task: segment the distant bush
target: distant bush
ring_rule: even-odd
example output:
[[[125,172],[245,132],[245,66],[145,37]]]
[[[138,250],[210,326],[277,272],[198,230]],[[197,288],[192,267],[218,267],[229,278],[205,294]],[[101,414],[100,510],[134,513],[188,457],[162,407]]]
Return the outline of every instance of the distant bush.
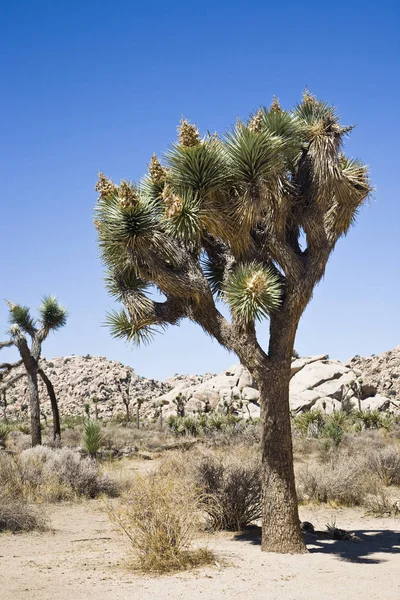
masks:
[[[17,457],[3,456],[0,465],[0,478],[2,482],[6,481],[10,496],[14,498],[54,502],[73,499],[80,496],[95,497],[103,493],[112,496],[118,495],[118,490],[116,484],[108,478],[101,475],[95,461],[89,458],[82,458],[80,454],[67,448],[54,450],[43,446],[38,446],[25,450]]]
[[[364,460],[352,456],[337,454],[328,462],[323,465],[308,465],[299,469],[296,476],[298,499],[303,502],[329,503],[344,506],[359,506],[364,504],[368,494],[376,493],[380,488],[379,480],[369,472]]]

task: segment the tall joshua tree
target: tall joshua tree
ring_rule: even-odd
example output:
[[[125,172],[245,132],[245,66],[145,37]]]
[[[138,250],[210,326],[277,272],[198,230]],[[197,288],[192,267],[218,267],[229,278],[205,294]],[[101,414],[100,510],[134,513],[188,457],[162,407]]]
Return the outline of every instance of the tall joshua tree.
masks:
[[[178,324],[184,317],[194,321],[223,346],[236,353],[258,383],[260,392],[262,435],[263,491],[263,550],[294,553],[306,551],[300,530],[294,477],[289,406],[289,384],[292,353],[299,320],[324,272],[329,257],[338,239],[347,232],[359,208],[371,190],[366,167],[359,161],[346,157],[342,150],[345,138],[352,128],[342,126],[333,107],[316,99],[307,90],[302,100],[292,111],[284,111],[276,98],[269,109],[261,108],[244,124],[239,122],[221,140],[214,135],[201,138],[197,127],[183,119],[178,129],[178,140],[167,153],[165,168],[154,155],[149,166],[149,173],[138,186],[123,180],[118,186],[101,174],[96,187],[100,195],[96,210],[96,225],[103,259],[107,268],[106,282],[109,290],[126,308],[109,313],[108,320],[113,335],[137,343],[147,343],[156,329]],[[265,352],[256,336],[256,322],[269,317],[269,352]],[[154,285],[167,298],[162,302],[153,301],[145,293]],[[218,300],[224,301],[230,309],[230,319],[224,318],[219,309]]]
[[[10,313],[10,340],[4,343],[3,346],[16,346],[21,357],[21,361],[12,366],[23,364],[28,380],[31,426],[32,446],[41,445],[40,406],[38,384],[38,375],[42,378],[50,397],[53,416],[53,429],[55,439],[59,438],[61,433],[58,409],[56,398],[52,384],[40,365],[40,360],[42,344],[51,331],[55,331],[66,325],[67,313],[54,296],[45,296],[39,308],[39,316],[38,320],[33,319],[28,307],[8,302]],[[26,336],[30,337],[31,342],[30,347]]]

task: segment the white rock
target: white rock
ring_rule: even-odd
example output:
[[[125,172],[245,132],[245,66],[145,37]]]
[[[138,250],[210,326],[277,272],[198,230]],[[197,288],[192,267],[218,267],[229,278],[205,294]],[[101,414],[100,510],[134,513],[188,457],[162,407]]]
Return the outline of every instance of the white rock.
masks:
[[[296,394],[308,389],[313,389],[318,386],[327,381],[340,378],[344,374],[350,370],[340,363],[332,361],[318,361],[305,366],[290,379],[290,394]]]
[[[353,371],[349,371],[337,379],[333,379],[322,384],[314,388],[313,389],[323,395],[331,397],[337,400],[342,400],[342,388],[351,381],[353,381],[357,378]]]
[[[377,394],[377,395],[365,399],[361,401],[362,410],[370,409],[371,411],[376,410],[381,410],[386,409],[390,407],[391,401],[389,398],[382,395]]]
[[[254,403],[250,402],[249,403],[247,407],[247,411],[246,411],[250,417],[251,418],[259,418],[260,416],[260,406]],[[246,416],[246,414],[244,411],[244,416]]]
[[[251,401],[255,401],[259,400],[260,395],[258,390],[255,389],[250,387],[246,387],[242,389],[242,398],[245,400]]]
[[[320,393],[316,392],[313,390],[304,390],[295,394],[291,394],[289,399],[290,403],[290,407],[292,411],[299,412],[305,411],[310,409],[314,406],[318,399],[322,397]]]
[[[305,357],[299,358],[292,361],[291,366],[291,376],[295,375],[296,373],[305,367],[305,366],[314,362],[328,359],[328,355],[318,355],[320,356]]]

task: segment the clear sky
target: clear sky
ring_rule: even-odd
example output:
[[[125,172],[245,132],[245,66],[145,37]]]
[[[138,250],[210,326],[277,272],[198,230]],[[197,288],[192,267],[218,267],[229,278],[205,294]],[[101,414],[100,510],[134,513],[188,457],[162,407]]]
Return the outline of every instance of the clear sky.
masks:
[[[159,2],[83,0],[0,0],[1,143],[0,150],[1,199],[0,226],[0,297],[36,307],[44,293],[56,294],[71,312],[67,327],[47,340],[43,353],[46,357],[73,354],[104,355],[133,366],[142,375],[161,379],[177,372],[219,372],[237,360],[188,322],[157,337],[151,346],[138,350],[111,339],[102,322],[111,301],[104,290],[92,219],[97,171],[101,170],[115,180],[140,178],[153,152],[161,154],[175,138],[177,125],[182,115],[197,123],[202,131],[222,131],[262,104],[269,105],[275,93],[286,109],[297,103],[306,84],[315,95],[338,106],[344,124],[356,124],[346,151],[370,164],[376,194],[360,215],[357,226],[339,244],[299,328],[296,349],[303,355],[326,353],[340,359],[380,352],[400,344],[399,298],[400,294],[399,120],[400,74],[399,48],[400,6],[397,1],[282,2],[248,1]],[[7,305],[0,301],[0,333],[4,340],[7,327]],[[267,343],[267,322],[259,331]]]

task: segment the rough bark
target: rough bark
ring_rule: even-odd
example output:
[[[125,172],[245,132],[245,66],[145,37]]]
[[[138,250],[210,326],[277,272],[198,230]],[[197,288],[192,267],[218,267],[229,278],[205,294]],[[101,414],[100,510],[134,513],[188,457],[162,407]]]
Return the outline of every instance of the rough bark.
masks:
[[[2,400],[2,406],[3,418],[4,422],[7,422],[8,421],[7,414],[7,402],[6,391],[4,390],[1,392],[0,392]]]
[[[38,369],[38,373],[42,379],[45,385],[51,402],[51,406],[53,419],[53,440],[59,444],[61,440],[61,430],[60,419],[57,400],[55,392],[52,384],[50,380],[42,369]]]
[[[31,432],[32,446],[41,445],[42,441],[40,422],[40,407],[38,385],[38,373],[37,368],[32,368],[27,372],[29,395],[31,427]]]
[[[262,520],[262,550],[266,551],[286,553],[300,553],[306,550],[300,529],[295,484],[289,403],[289,390],[290,368],[269,369],[263,379],[258,381],[260,393],[261,409],[262,441],[262,481],[263,497]]]

